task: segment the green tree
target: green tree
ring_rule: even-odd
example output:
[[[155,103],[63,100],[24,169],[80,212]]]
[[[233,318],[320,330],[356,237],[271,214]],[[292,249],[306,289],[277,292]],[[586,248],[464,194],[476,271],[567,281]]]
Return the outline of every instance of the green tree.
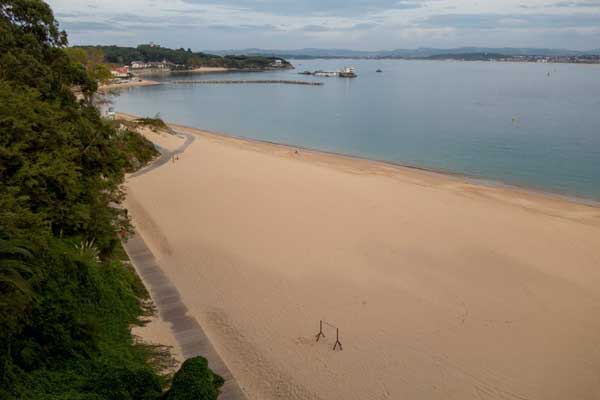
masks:
[[[0,80],[12,81],[38,89],[44,98],[62,98],[72,96],[71,88],[76,85],[80,87],[84,94],[89,95],[96,89],[96,85],[87,75],[84,68],[72,63],[63,49],[67,44],[67,37],[65,31],[60,31],[57,23],[49,6],[41,0],[3,0],[0,6],[0,70]]]
[[[31,295],[31,289],[29,286],[27,277],[33,273],[30,267],[30,262],[33,257],[32,253],[25,247],[19,243],[12,241],[0,238],[0,286],[7,287],[22,294]]]
[[[175,375],[170,389],[165,395],[164,400],[216,400],[219,394],[219,389],[224,383],[223,378],[211,371],[205,358],[198,356],[185,361]]]
[[[118,234],[129,229],[128,219],[119,205],[124,195],[121,188],[125,171],[151,160],[157,153],[152,144],[132,131],[117,131],[113,122],[103,120],[90,100],[97,88],[97,67],[103,59],[101,51],[82,52],[66,50],[67,36],[60,30],[48,5],[40,0],[3,0],[0,4],[0,399],[101,400],[158,400],[167,381],[150,362],[156,354],[152,348],[135,343],[129,328],[149,311],[143,306],[147,294],[133,270],[124,262]],[[206,384],[210,394],[219,379],[203,371],[194,385],[195,390]],[[82,101],[73,94],[78,90],[86,96]]]
[[[66,54],[68,55],[72,62],[84,66],[90,78],[100,83],[104,83],[112,78],[112,75],[110,71],[110,66],[104,62],[104,53],[102,49],[97,47],[70,47],[65,49]]]

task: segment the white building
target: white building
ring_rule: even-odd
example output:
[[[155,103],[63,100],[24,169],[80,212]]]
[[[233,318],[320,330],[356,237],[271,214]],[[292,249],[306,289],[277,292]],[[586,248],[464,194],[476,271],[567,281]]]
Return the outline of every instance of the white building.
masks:
[[[134,61],[132,62],[131,63],[131,68],[134,69],[140,69],[147,68],[149,67],[147,63],[143,61]]]
[[[171,69],[171,67],[175,65],[175,64],[163,59],[163,61],[157,62],[153,62],[135,61],[131,62],[131,68],[134,69],[158,69],[162,70]]]

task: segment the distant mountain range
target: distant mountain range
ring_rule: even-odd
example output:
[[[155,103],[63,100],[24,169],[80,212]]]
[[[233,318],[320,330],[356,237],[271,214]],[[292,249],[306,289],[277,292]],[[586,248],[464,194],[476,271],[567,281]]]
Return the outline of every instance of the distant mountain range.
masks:
[[[509,47],[499,48],[471,47],[463,47],[450,49],[432,48],[404,49],[373,51],[362,51],[343,49],[329,49],[307,48],[290,50],[278,49],[264,49],[254,48],[231,50],[217,50],[209,51],[213,54],[224,55],[250,55],[273,56],[287,58],[422,58],[433,57],[443,55],[457,55],[490,53],[511,56],[577,56],[600,55],[600,49],[596,49],[587,51],[581,51],[565,49],[531,48],[513,48]]]

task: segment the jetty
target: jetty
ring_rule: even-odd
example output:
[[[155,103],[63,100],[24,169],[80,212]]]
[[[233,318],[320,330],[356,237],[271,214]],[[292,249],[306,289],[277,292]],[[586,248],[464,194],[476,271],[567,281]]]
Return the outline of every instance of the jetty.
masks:
[[[309,71],[298,72],[299,75],[310,75],[320,77],[331,77],[352,78],[356,78],[357,76],[356,72],[354,67],[345,67],[337,71],[328,71],[318,70],[313,72]]]
[[[180,84],[282,84],[299,85],[320,86],[324,84],[322,82],[318,82],[295,80],[174,80],[169,83]]]

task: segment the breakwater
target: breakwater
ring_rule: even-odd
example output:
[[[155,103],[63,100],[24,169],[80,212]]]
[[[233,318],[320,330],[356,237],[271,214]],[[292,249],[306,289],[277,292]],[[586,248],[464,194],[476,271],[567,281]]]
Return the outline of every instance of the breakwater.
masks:
[[[321,82],[306,81],[296,80],[177,80],[175,81],[170,81],[170,83],[179,84],[282,84],[297,85],[320,86],[324,84]]]

